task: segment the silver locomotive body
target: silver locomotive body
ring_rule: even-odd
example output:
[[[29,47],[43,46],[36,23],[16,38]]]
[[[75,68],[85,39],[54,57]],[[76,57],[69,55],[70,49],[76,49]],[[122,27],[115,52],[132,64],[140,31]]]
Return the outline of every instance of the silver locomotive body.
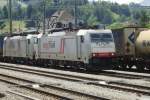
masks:
[[[91,68],[94,69],[96,65],[98,67],[95,69],[107,69],[108,65],[110,66],[115,53],[115,46],[114,41],[111,30],[80,30],[76,32],[55,32],[52,34],[43,34],[45,35],[39,34],[38,39],[38,48],[36,52],[36,59],[40,61],[37,62],[46,62],[42,60],[46,60],[49,63],[57,65],[74,65],[77,67]]]
[[[43,34],[33,35],[19,36],[5,37],[4,41],[3,52],[3,57],[10,62],[16,60],[14,61],[19,61],[27,63],[32,62],[32,63],[48,65],[68,66],[72,66],[76,68],[95,69],[107,69],[111,67],[115,54],[115,45],[111,30],[81,30],[77,31],[71,32],[62,31],[58,32],[54,32],[51,34]]]

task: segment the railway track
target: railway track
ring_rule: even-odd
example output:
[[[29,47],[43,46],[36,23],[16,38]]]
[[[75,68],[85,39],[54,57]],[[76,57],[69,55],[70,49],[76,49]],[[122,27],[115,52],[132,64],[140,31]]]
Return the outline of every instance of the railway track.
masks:
[[[6,97],[5,96],[5,94],[1,93],[0,94],[0,98]]]
[[[117,78],[125,78],[125,79],[143,79],[143,80],[147,80],[150,81],[150,76],[146,76],[146,75],[135,75],[136,74],[120,73],[120,72],[113,72],[113,71],[101,71],[100,73],[96,73],[96,75],[104,75],[104,76],[117,77]],[[66,74],[56,73],[55,72],[51,72],[53,74],[65,75],[65,76],[68,76]],[[5,65],[5,64],[0,64],[1,66],[12,67],[13,66]],[[50,73],[45,71],[40,71],[45,73]],[[32,69],[33,71],[39,71],[39,70]],[[28,69],[28,68],[22,68],[22,69]],[[15,68],[18,68],[18,67],[15,67]],[[96,79],[94,79],[95,81]],[[94,73],[91,73],[94,74]],[[69,75],[69,76],[71,76]],[[14,66],[13,67],[14,67]]]
[[[40,100],[40,99],[33,97],[31,97],[31,96],[20,93],[13,91],[9,91],[11,90],[7,91],[8,92],[11,94],[12,94],[25,98],[23,99],[32,100]]]
[[[96,73],[96,75],[102,75],[107,76],[120,78],[133,79],[139,79],[150,80],[150,76],[143,75],[139,75],[124,73],[109,71],[101,71],[100,73]],[[49,74],[53,74],[62,75],[69,76],[69,77],[73,75],[70,75],[60,73],[54,72],[40,71],[41,72]],[[19,68],[21,67],[12,66],[4,64],[0,64],[2,66],[11,67],[15,68]],[[34,71],[38,71],[39,72],[39,70],[33,69],[30,70]],[[20,68],[23,69],[27,70],[30,68]],[[93,78],[86,78],[88,79],[92,80],[92,79]],[[72,77],[77,77],[78,79],[78,76],[75,76],[75,75]],[[80,76],[79,76],[80,79],[82,77]],[[93,79],[94,80],[95,80],[97,79]],[[83,77],[85,78],[87,77]]]
[[[99,75],[103,75],[108,76],[121,78],[132,79],[139,79],[150,80],[150,76],[142,75],[138,75],[126,73],[115,72],[111,71],[100,71],[102,72],[97,74]]]
[[[25,89],[31,90],[35,92],[37,92],[41,94],[47,95],[51,97],[51,96],[54,97],[58,98],[60,100],[60,99],[63,100],[70,100],[75,99],[86,100],[90,99],[88,100],[109,100],[109,99],[102,97],[92,95],[84,93],[81,92],[68,89],[53,85],[53,84],[51,85],[47,84],[37,83],[33,81],[25,79],[12,76],[1,74],[0,75],[0,81],[5,82],[11,84],[12,84],[16,87],[23,88],[27,88]],[[37,100],[32,97],[20,94],[17,93],[17,95],[19,95],[23,96],[32,100]],[[34,88],[31,86],[35,84],[38,85],[42,88]],[[25,84],[21,83],[19,82],[25,82]],[[14,93],[16,94],[16,92],[12,92],[10,93]],[[65,95],[64,94],[66,95],[67,92],[67,96],[63,96]],[[49,92],[52,91],[54,92]],[[45,91],[46,90],[48,91]]]
[[[70,98],[59,95],[49,92],[47,92],[41,89],[33,88],[32,86],[19,83],[17,83],[19,82],[15,80],[19,80],[20,82],[20,79],[15,77],[4,75],[1,74],[0,77],[1,77],[0,80],[2,82],[6,82],[4,83],[10,84],[14,87],[19,87],[21,89],[27,90],[32,92],[33,93],[39,93],[37,94],[42,95],[40,94],[51,97],[58,99],[68,100],[72,100]],[[28,98],[28,99],[32,99],[35,98],[31,96],[21,95],[25,98],[29,97]],[[11,91],[7,91],[10,93],[10,92],[13,93],[17,93],[12,91]],[[2,77],[3,75],[3,79]],[[13,78],[13,82],[12,80]],[[41,100],[40,98],[39,100]],[[31,84],[31,81],[30,82]]]
[[[136,93],[144,95],[146,95],[150,96],[150,87],[137,85],[124,83],[120,82],[112,81],[105,80],[101,80],[96,78],[91,78],[83,76],[75,75],[66,74],[54,72],[41,71],[40,69],[40,71],[35,69],[23,68],[18,67],[14,66],[0,66],[0,68],[6,69],[9,70],[19,71],[21,72],[33,74],[49,77],[60,79],[71,81],[81,82],[82,83],[92,85],[108,88],[117,90],[122,91],[130,92],[132,93]],[[103,82],[106,84],[101,84],[101,82]]]

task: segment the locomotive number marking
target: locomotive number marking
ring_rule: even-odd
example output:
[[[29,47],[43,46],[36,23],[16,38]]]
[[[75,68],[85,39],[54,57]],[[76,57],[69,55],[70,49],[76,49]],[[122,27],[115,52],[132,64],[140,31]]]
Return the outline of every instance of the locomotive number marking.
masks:
[[[99,46],[106,46],[108,44],[105,42],[100,42],[96,44]]]

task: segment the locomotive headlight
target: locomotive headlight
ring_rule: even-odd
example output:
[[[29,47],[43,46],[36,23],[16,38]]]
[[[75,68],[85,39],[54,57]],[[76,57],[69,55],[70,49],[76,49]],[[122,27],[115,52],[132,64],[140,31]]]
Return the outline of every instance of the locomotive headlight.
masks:
[[[114,53],[110,54],[113,56],[114,56]]]
[[[94,53],[91,55],[94,57],[97,55]]]

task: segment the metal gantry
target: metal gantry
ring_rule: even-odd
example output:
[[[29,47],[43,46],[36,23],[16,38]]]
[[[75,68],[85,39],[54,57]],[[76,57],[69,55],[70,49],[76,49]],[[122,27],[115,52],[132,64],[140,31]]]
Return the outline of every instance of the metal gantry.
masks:
[[[75,4],[74,12],[75,20],[75,29],[77,26],[77,22],[78,24],[77,19],[77,0],[74,0]]]
[[[9,8],[8,6],[9,10],[9,31],[11,36],[12,32],[12,0],[9,0],[9,4],[8,2]]]
[[[46,4],[45,0],[43,0],[43,34],[45,34],[46,30]]]

